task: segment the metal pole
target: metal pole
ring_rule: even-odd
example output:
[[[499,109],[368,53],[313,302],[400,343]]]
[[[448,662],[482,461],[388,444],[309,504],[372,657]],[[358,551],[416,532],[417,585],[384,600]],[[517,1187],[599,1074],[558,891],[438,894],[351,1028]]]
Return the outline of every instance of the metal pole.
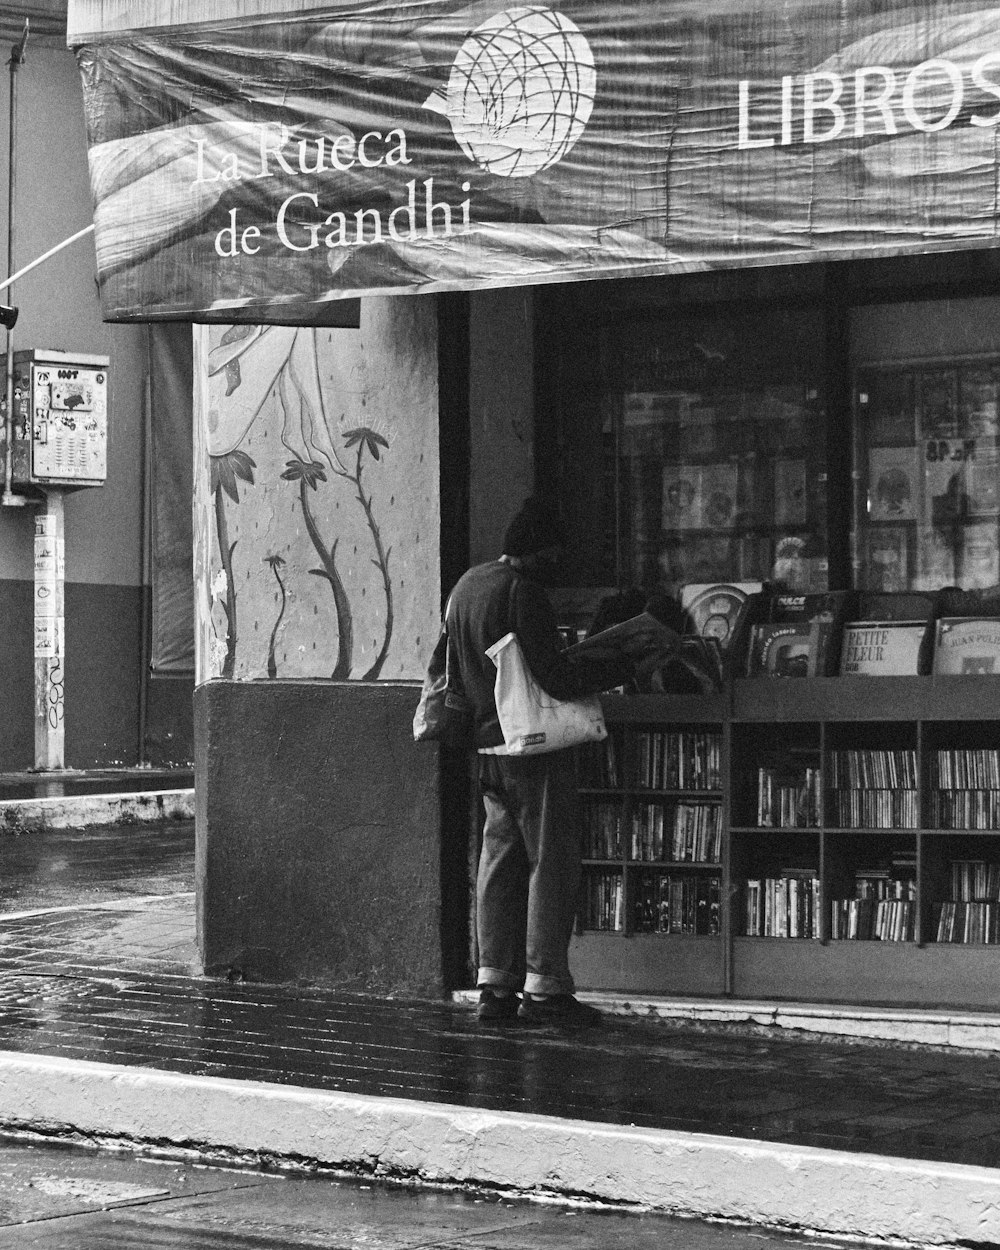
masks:
[[[141,474],[140,494],[141,504],[140,657],[137,762],[143,764],[146,758],[146,732],[148,720],[148,692],[150,673],[151,567],[152,501],[150,486],[151,481],[152,419],[152,362],[150,326],[146,325],[146,350],[147,368],[143,396]]]
[[[35,519],[34,584],[34,612],[35,770],[46,771],[64,770],[64,680],[65,632],[64,591],[65,573],[64,498],[61,489],[49,489]]]
[[[29,24],[26,18],[23,34],[19,42],[12,46],[10,61],[8,185],[7,242],[7,287],[13,289],[9,280],[13,274],[16,187],[17,103],[17,72],[25,58],[25,50],[29,32]],[[14,365],[13,328],[8,325],[6,343],[6,392],[4,422],[4,465],[3,488],[0,504],[8,506],[24,506],[28,500],[12,493],[14,410]]]
[[[65,248],[80,239],[94,232],[96,226],[92,223],[55,245],[0,283],[0,292],[11,286],[15,282]]]

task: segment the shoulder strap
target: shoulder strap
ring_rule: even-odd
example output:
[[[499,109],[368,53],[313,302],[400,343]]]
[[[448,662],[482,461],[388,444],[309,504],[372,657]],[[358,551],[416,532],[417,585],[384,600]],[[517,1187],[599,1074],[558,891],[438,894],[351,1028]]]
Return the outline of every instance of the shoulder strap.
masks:
[[[516,570],[512,570],[513,574],[509,588],[508,599],[508,619],[509,631],[516,633],[516,623],[515,600],[517,589],[521,580],[520,576]]]

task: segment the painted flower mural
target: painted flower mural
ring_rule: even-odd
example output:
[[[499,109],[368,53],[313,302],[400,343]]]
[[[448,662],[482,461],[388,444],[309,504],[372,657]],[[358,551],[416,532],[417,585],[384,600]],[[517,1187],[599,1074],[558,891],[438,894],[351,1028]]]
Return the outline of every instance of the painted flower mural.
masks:
[[[339,395],[321,361],[321,342],[329,333],[313,327],[235,326],[227,329],[208,351],[208,446],[215,539],[221,571],[212,584],[217,654],[224,654],[220,676],[234,677],[243,628],[240,597],[252,574],[239,560],[242,539],[232,533],[232,519],[243,517],[242,534],[259,530],[262,515],[273,538],[284,521],[289,490],[296,529],[284,534],[285,550],[290,553],[301,521],[313,553],[312,567],[300,568],[274,544],[259,560],[271,571],[271,594],[281,605],[268,637],[266,676],[280,676],[279,641],[286,629],[288,605],[308,596],[294,581],[300,571],[325,583],[331,592],[325,611],[335,657],[329,677],[379,679],[389,654],[396,620],[391,546],[383,539],[383,523],[369,475],[384,472],[394,435],[383,415],[364,416],[370,397],[362,376],[347,377],[352,390]],[[381,599],[380,632],[360,655],[357,643],[357,598],[363,598],[370,618],[369,586],[359,566],[374,567]],[[265,481],[259,471],[256,446],[276,433],[283,467]],[[369,550],[366,556],[358,540],[360,531]],[[278,483],[286,498],[278,500]]]
[[[286,562],[279,554],[273,554],[265,557],[265,561],[271,569],[278,584],[280,597],[280,609],[270,635],[267,662],[267,675],[272,678],[277,676],[277,665],[275,653],[276,640],[287,605],[287,595],[280,571]]]

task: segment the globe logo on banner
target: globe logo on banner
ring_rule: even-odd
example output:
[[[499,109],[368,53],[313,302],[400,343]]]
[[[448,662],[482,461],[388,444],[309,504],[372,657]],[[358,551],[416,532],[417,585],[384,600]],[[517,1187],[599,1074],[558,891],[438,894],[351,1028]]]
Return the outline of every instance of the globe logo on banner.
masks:
[[[593,54],[583,33],[563,14],[538,6],[510,8],[480,24],[464,42],[452,66],[445,101],[428,101],[428,106],[446,112],[456,139],[467,157],[487,172],[507,177],[528,177],[560,161],[577,142],[589,119],[594,102],[596,75]]]

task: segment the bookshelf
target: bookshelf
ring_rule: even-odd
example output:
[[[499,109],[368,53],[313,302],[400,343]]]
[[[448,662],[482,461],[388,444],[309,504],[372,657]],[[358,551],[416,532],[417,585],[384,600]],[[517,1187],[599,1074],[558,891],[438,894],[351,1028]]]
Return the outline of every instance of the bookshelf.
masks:
[[[674,992],[715,993],[722,992],[723,848],[726,833],[724,700],[691,696],[642,696],[609,700],[609,738],[581,750],[579,763],[584,842],[583,888],[571,958],[578,983],[595,989],[642,989],[649,986]]]
[[[618,769],[582,773],[584,808],[591,811],[584,882],[604,881],[616,900],[597,913],[583,908],[571,955],[579,987],[627,991],[995,1008],[1000,1004],[1000,741],[992,678],[855,677],[775,681],[735,679],[721,695],[607,697],[606,711]],[[712,740],[716,769],[680,776],[656,772],[667,744]],[[615,925],[597,923],[613,914]]]

